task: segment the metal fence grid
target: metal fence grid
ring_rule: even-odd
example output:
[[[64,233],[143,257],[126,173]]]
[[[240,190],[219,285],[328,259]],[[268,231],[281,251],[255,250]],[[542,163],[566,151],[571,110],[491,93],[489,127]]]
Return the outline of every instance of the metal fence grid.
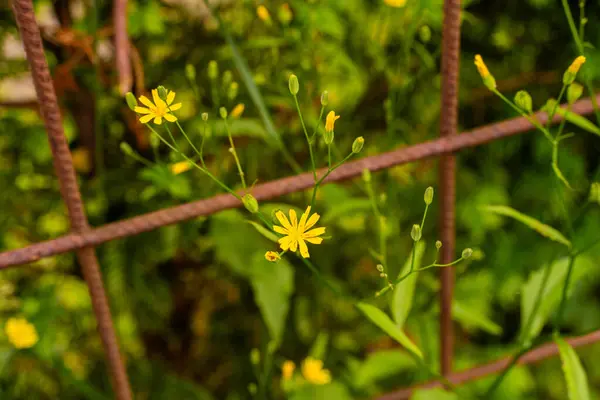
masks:
[[[94,247],[105,242],[134,235],[223,210],[242,206],[241,202],[229,194],[216,195],[210,198],[160,210],[95,228],[89,226],[78,186],[70,152],[63,130],[62,120],[33,7],[32,0],[13,0],[12,5],[30,67],[53,156],[54,167],[59,180],[61,194],[66,204],[71,224],[71,234],[0,254],[0,269],[30,263],[45,257],[72,251],[76,254],[89,290],[115,393],[117,400],[130,400],[132,396],[125,365],[121,356]],[[454,255],[455,225],[455,187],[456,165],[453,152],[529,131],[533,126],[524,118],[514,118],[458,134],[457,127],[460,38],[460,0],[444,0],[444,24],[442,36],[442,78],[440,138],[347,163],[332,173],[324,182],[339,181],[359,176],[364,168],[375,171],[432,157],[440,157],[439,185],[441,190],[440,236],[444,244],[441,262],[450,262]],[[453,348],[453,333],[451,313],[454,280],[453,269],[445,268],[441,270],[440,316],[441,366],[443,375],[451,382],[457,385],[484,377],[506,368],[510,361],[508,357],[458,372],[452,372]],[[252,194],[259,200],[266,200],[312,187],[314,182],[311,172],[267,182],[255,187]],[[519,360],[519,364],[530,364],[558,354],[556,344],[548,343],[531,350]],[[408,399],[415,389],[442,386],[439,381],[430,381],[380,396],[379,400]],[[600,341],[600,330],[566,340],[575,348]],[[593,112],[592,101],[586,98],[574,104],[571,111],[583,115]],[[120,23],[116,53],[126,53],[128,39]],[[115,0],[115,13],[124,13],[123,0]],[[535,115],[542,124],[547,123],[547,114],[539,112]],[[562,119],[556,114],[551,122],[556,123]]]

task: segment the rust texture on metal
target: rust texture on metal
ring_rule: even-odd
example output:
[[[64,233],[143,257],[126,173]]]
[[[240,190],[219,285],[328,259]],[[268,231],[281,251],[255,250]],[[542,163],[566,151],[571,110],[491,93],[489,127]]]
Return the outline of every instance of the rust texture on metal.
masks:
[[[114,31],[115,53],[115,61],[119,82],[119,92],[124,95],[131,90],[133,82],[131,61],[130,56],[130,44],[127,29],[127,0],[114,0],[113,11]]]
[[[75,234],[84,234],[90,229],[84,210],[69,149],[63,129],[62,120],[53,83],[45,56],[39,28],[35,19],[32,0],[13,0],[13,9],[30,66],[41,112],[52,151],[54,167],[59,180],[61,193],[67,208],[72,230]],[[84,277],[88,286],[94,311],[98,324],[98,328],[105,350],[116,395],[119,400],[131,400],[130,389],[123,361],[120,355],[108,304],[95,252],[91,247],[82,247],[77,250],[77,258],[82,267]]]
[[[160,210],[109,224],[88,231],[72,233],[58,238],[30,245],[26,247],[0,253],[0,268],[30,263],[46,257],[75,250],[87,246],[95,246],[116,239],[134,235],[168,225],[179,223],[200,216],[206,216],[224,210],[242,206],[240,202],[234,197],[228,194],[221,194],[209,198]],[[520,117],[478,128],[455,136],[444,137],[347,163],[332,173],[324,182],[333,182],[360,176],[364,168],[376,171],[403,164],[437,156],[481,145],[496,140],[508,137],[531,130],[532,126],[525,118]],[[252,193],[258,200],[263,201],[310,188],[314,183],[312,174],[306,173],[256,185]],[[593,110],[590,99],[584,99],[575,103],[572,108],[573,112],[583,115],[590,114]],[[548,120],[545,113],[536,113],[536,117],[542,124]],[[562,119],[559,115],[555,115],[553,120],[554,124]]]
[[[460,0],[444,0],[444,16],[442,38],[442,62],[441,71],[442,81],[441,92],[440,137],[451,137],[457,135],[460,46]],[[451,263],[455,257],[455,206],[456,174],[456,160],[454,154],[445,154],[440,158],[439,167],[440,205],[440,218],[439,225],[440,237],[443,244],[441,251],[441,263]],[[452,370],[454,339],[451,310],[454,284],[454,268],[441,268],[440,273],[441,282],[440,299],[440,362],[442,374],[447,376]]]
[[[452,373],[446,378],[455,385],[459,385],[468,382],[483,378],[490,375],[500,372],[509,365],[513,356],[509,356],[491,362],[458,372]],[[519,360],[518,365],[526,365],[538,362],[557,355],[558,349],[555,343],[547,343],[538,347],[523,355]],[[408,400],[415,390],[420,389],[425,389],[437,387],[442,387],[442,383],[438,381],[431,381],[402,389],[377,397],[377,400]],[[600,342],[600,329],[588,334],[567,339],[567,342],[574,347],[580,347]]]

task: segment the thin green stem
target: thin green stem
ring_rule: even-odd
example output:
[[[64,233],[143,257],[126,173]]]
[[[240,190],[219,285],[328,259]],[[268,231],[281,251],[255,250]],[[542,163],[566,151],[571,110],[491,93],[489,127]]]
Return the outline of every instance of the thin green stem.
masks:
[[[340,166],[344,164],[354,153],[352,152],[341,161],[331,168],[329,168],[323,176],[318,180],[316,178],[316,171],[315,174],[315,184],[313,190],[311,202],[311,207],[314,208],[316,197],[317,191],[320,185],[329,174],[330,174],[336,169]]]
[[[315,126],[312,136],[311,135],[311,140],[314,140],[315,137],[322,118],[324,112],[325,106],[322,105],[320,112],[319,117]]]
[[[243,188],[246,189],[246,183],[244,173],[238,156],[235,147],[232,136],[227,119],[225,118],[224,117],[224,121],[229,141],[230,145],[230,151],[234,157],[241,180]]]
[[[491,399],[493,395],[510,371],[515,367],[522,356],[528,352],[531,348],[531,346],[522,346],[516,354],[512,358],[506,368],[501,372],[490,386],[483,397],[483,399]]]
[[[311,271],[316,277],[319,280],[333,292],[337,295],[341,297],[344,297],[343,293],[336,287],[326,279],[312,263],[307,259],[303,257],[299,257],[302,261]]]
[[[546,125],[546,130],[550,131],[549,130],[554,116],[566,91],[567,85],[563,84],[561,89],[559,93],[558,99],[555,101],[551,110],[548,110],[548,119]]]
[[[512,108],[519,114],[524,117],[544,134],[549,141],[553,142],[553,138],[546,128],[541,125],[537,119],[526,113],[514,104],[500,92],[494,88],[493,92],[503,100],[507,104]]]
[[[153,165],[153,163],[134,151],[135,152],[128,153],[126,154],[135,160],[147,166],[148,167],[152,167]]]
[[[296,107],[306,139],[309,147],[309,151],[311,160],[312,170],[315,183],[317,181],[316,166],[313,151],[312,145],[312,141],[308,134],[299,104],[297,96],[293,95],[294,100]]]
[[[328,146],[328,167],[330,170],[332,162],[331,151],[331,144],[326,145]]]

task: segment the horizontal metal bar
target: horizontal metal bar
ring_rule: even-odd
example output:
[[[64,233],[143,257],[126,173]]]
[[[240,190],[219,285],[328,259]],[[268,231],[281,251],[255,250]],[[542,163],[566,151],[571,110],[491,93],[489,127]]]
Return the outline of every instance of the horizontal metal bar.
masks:
[[[231,194],[221,194],[210,198],[176,206],[105,225],[82,233],[73,233],[54,239],[27,246],[23,248],[0,253],[0,268],[29,263],[53,255],[75,250],[87,246],[95,246],[111,240],[134,235],[164,226],[181,222],[200,216],[206,216],[223,210],[240,207],[241,203]],[[457,135],[445,137],[398,149],[344,164],[327,177],[324,182],[340,181],[358,176],[366,169],[375,171],[448,153],[476,146],[531,130],[533,126],[524,118],[520,117],[492,124]],[[310,188],[314,183],[311,172],[275,180],[258,185],[252,190],[252,194],[260,201],[269,199]],[[588,114],[593,111],[590,99],[584,99],[572,105],[572,111],[579,114]],[[542,124],[548,120],[546,113],[540,112],[535,115]],[[558,115],[554,115],[553,122],[555,123],[563,119]],[[325,170],[320,170],[319,175],[323,174]],[[600,94],[596,97],[600,102]]]
[[[480,379],[487,376],[504,370],[509,364],[512,358],[508,356],[492,362],[469,369],[451,374],[447,376],[448,380],[455,385],[459,385],[468,382]],[[540,346],[532,350],[521,357],[518,363],[520,365],[525,365],[535,363],[554,356],[558,354],[558,349],[555,343],[551,342]],[[429,382],[402,389],[377,397],[376,400],[405,400],[409,399],[413,392],[418,389],[425,389],[443,386],[439,381],[431,381]],[[567,342],[574,347],[579,347],[595,343],[600,342],[600,329],[591,333],[584,335],[567,339]]]

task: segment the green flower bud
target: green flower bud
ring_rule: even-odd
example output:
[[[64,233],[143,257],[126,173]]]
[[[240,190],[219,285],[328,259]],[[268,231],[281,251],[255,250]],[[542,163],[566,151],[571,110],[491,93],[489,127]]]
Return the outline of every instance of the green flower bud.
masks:
[[[153,149],[155,149],[159,147],[160,145],[160,140],[156,134],[152,134],[150,137],[150,144]]]
[[[411,238],[416,242],[420,240],[421,238],[422,233],[421,228],[418,224],[414,224],[411,230]]]
[[[600,184],[599,182],[595,182],[591,184],[589,197],[589,201],[600,205]]]
[[[473,253],[473,250],[470,248],[465,248],[462,252],[462,257],[463,259],[467,259],[471,257]]]
[[[579,99],[582,95],[584,90],[583,86],[577,83],[573,83],[571,84],[570,84],[567,90],[567,99],[569,104],[572,104]]]
[[[326,130],[323,135],[323,138],[326,145],[330,145],[333,142],[334,138],[334,132],[332,131],[328,131]]]
[[[291,10],[288,4],[286,3],[279,7],[278,12],[278,18],[281,23],[286,26],[290,23],[293,17]]]
[[[208,67],[208,75],[209,79],[213,80],[213,81],[217,79],[219,73],[218,69],[218,65],[216,61],[213,60],[209,62]]]
[[[438,240],[435,242],[435,246],[437,250],[441,249],[442,245],[443,245],[441,241],[439,240]]]
[[[327,106],[328,104],[328,91],[326,90],[322,92],[321,97],[321,105],[323,106]]]
[[[563,76],[563,84],[565,85],[569,85],[574,82],[574,81],[579,70],[586,60],[586,58],[582,56],[578,56],[569,67],[565,72]]]
[[[258,365],[260,362],[260,352],[257,348],[253,348],[250,353],[250,360],[253,366],[254,365]]]
[[[378,264],[376,267],[379,272],[383,272],[384,270],[384,268],[382,264]]]
[[[352,145],[352,152],[356,154],[360,153],[364,145],[364,139],[361,135],[360,137],[356,138]]]
[[[204,122],[207,122],[209,117],[209,114],[205,112],[201,114],[201,117]]]
[[[163,100],[166,100],[167,96],[167,91],[165,87],[161,85],[160,87],[159,85],[157,89],[159,97]]]
[[[362,172],[362,177],[365,182],[371,182],[371,173],[369,169],[365,168]]]
[[[195,67],[191,64],[187,64],[185,68],[185,70],[186,76],[189,81],[194,82],[196,79],[196,71]]]
[[[532,113],[532,99],[530,95],[527,91],[521,90],[516,93],[514,100],[516,105],[523,110],[530,114]]]
[[[231,100],[233,100],[237,97],[238,93],[239,86],[237,82],[232,82],[229,86],[228,94],[228,98]]]
[[[233,75],[231,71],[229,70],[225,70],[222,77],[223,86],[225,87],[228,87],[233,81]]]
[[[136,106],[138,106],[137,100],[132,92],[127,92],[125,96],[126,102],[129,108],[133,111],[134,111]]]
[[[250,213],[255,214],[259,211],[259,207],[258,202],[255,197],[250,194],[246,194],[242,197],[242,201],[245,207]]]
[[[432,203],[434,195],[434,190],[431,186],[427,188],[424,195],[424,202],[428,205],[430,205]]]
[[[297,76],[294,74],[292,74],[289,78],[289,89],[291,94],[295,96],[296,96],[299,91],[299,84]]]
[[[432,35],[430,27],[426,25],[423,25],[419,30],[419,36],[422,42],[426,43],[430,41]]]
[[[224,107],[220,107],[219,112],[222,119],[226,119],[228,114],[226,108]]]
[[[134,152],[130,145],[129,144],[125,142],[121,142],[120,144],[120,148],[123,153],[127,155],[132,155]]]

